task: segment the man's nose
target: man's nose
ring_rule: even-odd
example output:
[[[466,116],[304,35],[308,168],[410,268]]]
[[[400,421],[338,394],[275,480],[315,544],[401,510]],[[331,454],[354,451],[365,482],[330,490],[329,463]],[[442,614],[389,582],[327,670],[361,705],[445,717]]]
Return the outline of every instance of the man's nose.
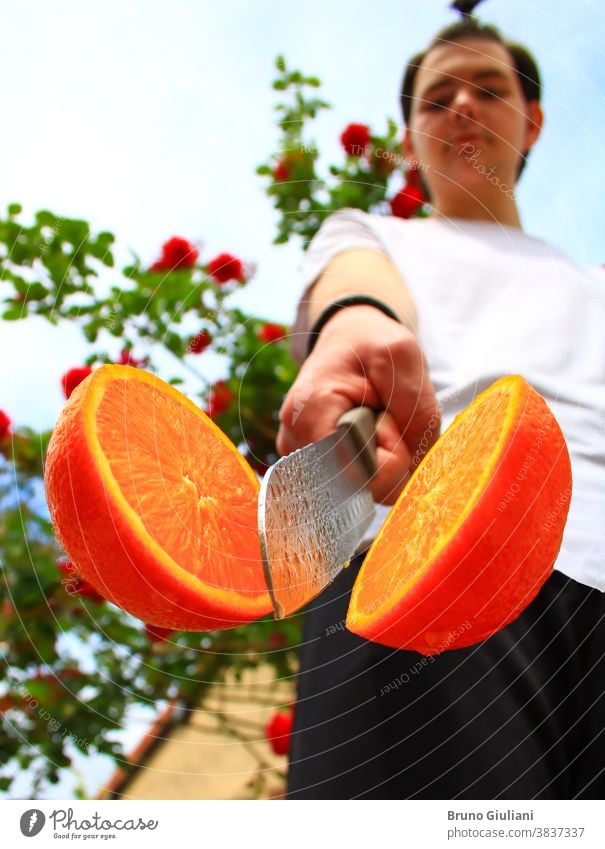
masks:
[[[455,120],[459,117],[474,118],[476,115],[476,101],[474,95],[470,89],[463,86],[457,90],[451,102],[451,117]]]

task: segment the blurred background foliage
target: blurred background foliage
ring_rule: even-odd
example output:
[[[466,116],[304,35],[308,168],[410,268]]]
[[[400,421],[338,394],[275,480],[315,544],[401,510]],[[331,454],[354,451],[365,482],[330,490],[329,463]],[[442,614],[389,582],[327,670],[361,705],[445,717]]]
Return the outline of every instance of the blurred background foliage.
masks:
[[[136,620],[100,597],[64,558],[49,522],[42,482],[44,459],[50,432],[38,433],[15,422],[0,399],[0,790],[8,791],[19,772],[28,771],[31,797],[43,796],[47,785],[59,782],[63,769],[72,769],[75,750],[91,757],[101,753],[121,761],[126,753],[114,734],[125,725],[133,705],[153,708],[171,701],[189,712],[200,705],[208,688],[259,664],[269,665],[278,680],[294,680],[301,617],[277,622],[270,617],[230,631],[203,633],[164,632]],[[122,347],[118,362],[153,371],[174,384],[182,383],[182,368],[193,375],[200,389],[191,395],[230,437],[260,476],[274,460],[279,407],[298,370],[290,355],[287,328],[233,307],[234,294],[252,283],[257,270],[229,252],[204,260],[195,244],[180,236],[167,239],[153,265],[145,267],[138,257],[121,269],[115,268],[112,232],[92,232],[89,223],[40,210],[29,224],[21,220],[22,208],[13,202],[0,222],[0,318],[8,323],[39,315],[59,329],[66,321],[76,324],[90,345],[89,356],[63,376],[41,374],[41,380],[62,380],[66,398],[81,379],[101,363],[117,361],[109,353],[118,338]],[[389,120],[382,135],[363,124],[351,124],[341,133],[342,161],[320,170],[320,154],[309,131],[312,120],[330,105],[318,96],[319,80],[288,68],[282,56],[276,60],[278,139],[275,152],[257,169],[276,211],[276,245],[298,237],[303,250],[329,213],[345,206],[404,217],[427,214],[413,174],[405,175],[394,121]],[[249,731],[250,742],[264,739],[283,755],[286,751],[285,738],[260,727]],[[224,371],[220,380],[208,380],[203,359],[218,354]],[[283,704],[272,723],[284,728]],[[16,356],[14,378],[19,380],[19,362]]]

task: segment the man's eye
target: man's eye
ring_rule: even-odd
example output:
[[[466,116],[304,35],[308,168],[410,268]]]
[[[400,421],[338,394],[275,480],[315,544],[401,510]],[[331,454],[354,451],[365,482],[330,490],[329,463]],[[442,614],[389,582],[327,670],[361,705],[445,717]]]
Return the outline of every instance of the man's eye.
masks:
[[[426,101],[426,108],[433,110],[443,109],[447,107],[447,99],[437,99],[435,100]]]

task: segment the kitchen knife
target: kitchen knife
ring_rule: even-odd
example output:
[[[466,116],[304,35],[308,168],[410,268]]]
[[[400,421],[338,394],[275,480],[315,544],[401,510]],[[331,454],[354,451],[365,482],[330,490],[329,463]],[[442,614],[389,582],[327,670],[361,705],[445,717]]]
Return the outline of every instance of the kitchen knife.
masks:
[[[376,470],[375,437],[376,416],[369,407],[359,407],[349,411],[340,418],[334,433],[282,458],[267,470],[261,485],[258,518],[260,540],[265,576],[276,618],[282,618],[298,610],[330,584],[355,554],[374,516],[374,502],[367,485]]]

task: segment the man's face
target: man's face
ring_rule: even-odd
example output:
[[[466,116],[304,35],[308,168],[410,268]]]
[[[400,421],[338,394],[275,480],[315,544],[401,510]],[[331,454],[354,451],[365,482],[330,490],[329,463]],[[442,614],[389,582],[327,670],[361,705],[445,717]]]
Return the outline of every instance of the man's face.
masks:
[[[489,39],[473,38],[441,45],[429,51],[416,74],[409,127],[404,142],[406,155],[424,167],[424,177],[430,188],[434,203],[439,195],[473,191],[483,196],[485,189],[486,172],[491,174],[492,186],[497,178],[500,187],[512,190],[517,178],[521,155],[529,150],[539,134],[542,117],[538,101],[526,102],[510,55],[505,46]]]

